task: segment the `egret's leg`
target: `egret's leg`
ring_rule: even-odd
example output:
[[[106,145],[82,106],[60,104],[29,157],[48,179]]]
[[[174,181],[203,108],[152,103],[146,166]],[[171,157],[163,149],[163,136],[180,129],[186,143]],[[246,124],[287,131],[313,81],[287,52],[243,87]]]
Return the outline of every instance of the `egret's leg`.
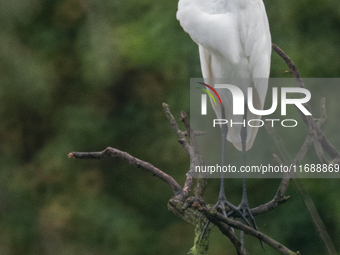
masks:
[[[225,194],[224,183],[224,173],[225,172],[221,171],[221,175],[220,190],[219,194],[218,201],[214,207],[220,207],[225,217],[226,215],[227,217],[226,212],[225,205],[229,203],[226,198]],[[225,164],[226,143],[227,139],[228,129],[228,127],[225,123],[221,128],[222,145],[221,162],[221,168],[223,168]],[[222,110],[222,119],[225,119],[225,113],[223,105],[221,108]]]
[[[213,208],[219,208],[221,209],[223,214],[227,217],[226,212],[226,210],[225,205],[230,202],[228,202],[225,195],[224,184],[224,174],[222,170],[221,173],[221,178],[219,195],[217,203],[215,204]],[[228,139],[226,139],[228,131],[228,127],[225,123],[221,128],[222,146],[221,167],[222,169],[225,163],[226,141]],[[208,219],[201,234],[201,240],[203,236],[210,223],[209,219]],[[221,108],[222,115],[222,119],[225,119],[225,113],[223,105]],[[236,208],[236,207],[230,204],[232,206]]]
[[[250,225],[244,214],[239,207],[237,207],[232,204],[226,199],[224,185],[224,174],[222,170],[221,173],[221,177],[220,190],[218,200],[216,204],[215,204],[213,208],[217,208],[221,209],[221,210],[225,217],[226,217],[231,214],[233,214],[241,217],[243,222],[248,223],[246,224]],[[221,165],[222,169],[225,164],[226,142],[227,142],[228,126],[225,124],[221,126],[222,148]],[[208,219],[207,222],[201,234],[201,239],[209,225],[210,221]],[[225,111],[223,105],[221,108],[222,115],[222,119],[225,119]],[[228,206],[231,210],[227,216],[226,210],[226,206]]]
[[[241,212],[241,210],[237,207],[232,204],[226,199],[224,185],[224,173],[225,172],[221,171],[221,180],[219,196],[218,200],[214,207],[215,208],[219,208],[221,209],[223,214],[227,217],[226,210],[226,206],[227,206],[232,210],[227,214],[233,213],[236,215],[240,216],[247,224],[249,224],[248,220],[245,217]],[[226,125],[222,125],[221,129],[222,145],[221,167],[222,168],[223,168],[225,164],[225,160],[226,146],[228,130],[228,126],[225,124]],[[221,108],[222,116],[222,118],[225,119],[225,111],[223,105]]]
[[[242,199],[240,204],[238,207],[240,210],[242,215],[245,217],[249,216],[252,224],[255,230],[258,230],[258,228],[254,218],[250,210],[247,196],[246,175],[244,172],[243,182],[243,186]],[[245,168],[246,164],[246,149],[247,131],[247,127],[246,125],[241,127],[241,133],[242,151],[242,155],[243,165]],[[240,237],[240,241],[243,248],[243,231],[241,231]],[[245,112],[244,118],[244,122],[247,123],[247,116]],[[264,248],[264,246],[262,240],[260,240],[262,248]],[[247,104],[245,108],[246,110],[247,108]],[[243,223],[245,223],[243,219],[242,218]]]

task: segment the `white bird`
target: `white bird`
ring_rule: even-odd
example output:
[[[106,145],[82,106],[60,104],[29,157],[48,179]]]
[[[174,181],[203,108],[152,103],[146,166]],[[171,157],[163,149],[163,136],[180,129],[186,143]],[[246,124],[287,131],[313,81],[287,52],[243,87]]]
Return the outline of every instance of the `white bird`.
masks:
[[[201,67],[203,77],[207,82],[222,78],[224,83],[237,85],[246,96],[248,87],[253,87],[253,105],[258,110],[263,110],[268,84],[268,79],[270,71],[271,47],[271,37],[265,7],[262,0],[179,0],[177,18],[185,31],[199,47]],[[243,152],[245,165],[245,151],[251,148],[259,128],[249,126],[242,128],[242,124],[230,127],[228,122],[228,127],[222,133],[223,140],[232,142],[237,149]],[[232,98],[230,93],[219,92],[223,103],[223,107],[212,105],[218,118],[229,119],[236,121],[241,121],[245,119],[259,119],[262,117],[251,113],[246,106],[246,114],[242,116],[232,116]],[[249,216],[252,220],[255,228],[257,228],[249,209],[244,178],[242,200],[239,206],[233,209],[235,213],[240,213],[244,221]],[[224,196],[224,178],[222,174],[220,196],[216,206],[221,207],[225,214],[225,205],[231,206]],[[225,142],[222,142],[222,165],[224,165],[224,158]],[[248,82],[236,84],[245,77]]]

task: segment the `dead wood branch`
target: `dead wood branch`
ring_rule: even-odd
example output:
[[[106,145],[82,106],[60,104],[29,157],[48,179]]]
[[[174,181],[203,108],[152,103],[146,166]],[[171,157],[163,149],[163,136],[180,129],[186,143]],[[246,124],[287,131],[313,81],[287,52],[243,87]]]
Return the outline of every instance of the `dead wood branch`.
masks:
[[[151,164],[134,157],[127,153],[114,148],[109,147],[102,151],[98,152],[71,152],[68,156],[73,158],[82,159],[102,159],[108,157],[120,158],[132,165],[145,170],[168,184],[176,195],[168,201],[168,208],[178,216],[182,218],[186,221],[196,226],[198,225],[200,230],[204,227],[208,209],[212,205],[202,206],[203,210],[197,210],[191,207],[184,207],[184,200],[188,197],[193,182],[194,166],[199,163],[204,165],[203,159],[200,155],[198,145],[195,141],[195,133],[191,130],[186,113],[182,111],[180,120],[183,122],[186,128],[186,133],[180,130],[167,104],[162,104],[171,126],[178,137],[178,140],[185,150],[191,157],[191,165],[189,170],[186,175],[187,177],[185,182],[183,188],[174,180],[174,178]],[[228,237],[235,247],[238,255],[247,255],[248,253],[245,249],[241,249],[240,241],[232,231],[231,226],[238,229],[243,230],[245,225],[240,222],[231,225],[219,218],[214,217],[210,219],[219,228],[222,233]],[[283,195],[287,185],[281,184],[279,188],[282,192],[277,192],[273,200],[250,210],[253,215],[259,215],[275,208],[286,201],[290,198]],[[202,178],[198,178],[197,184],[195,188],[195,200],[200,201],[199,205],[204,205],[203,195],[206,184],[206,179]],[[257,235],[266,236],[260,232],[252,232],[248,230],[244,232],[253,235]],[[189,144],[185,137],[185,133],[189,134],[192,144]],[[202,244],[204,240],[197,239],[197,244]],[[207,250],[208,245],[200,245],[205,249]],[[208,239],[209,234],[202,238]]]
[[[157,177],[163,181],[169,184],[173,191],[175,196],[182,195],[183,191],[181,187],[173,178],[173,177],[165,173],[159,169],[155,167],[149,163],[134,157],[127,153],[111,147],[107,147],[106,149],[100,152],[72,152],[68,154],[69,159],[71,157],[79,159],[102,159],[108,157],[118,158],[122,159],[126,161],[130,164],[139,168],[143,168],[145,170],[149,171],[152,175]]]

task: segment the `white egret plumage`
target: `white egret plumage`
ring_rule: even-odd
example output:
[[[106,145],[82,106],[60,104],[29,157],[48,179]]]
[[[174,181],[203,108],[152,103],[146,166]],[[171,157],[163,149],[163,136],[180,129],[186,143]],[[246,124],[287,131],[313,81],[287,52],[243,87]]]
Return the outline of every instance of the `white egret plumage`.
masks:
[[[203,77],[207,82],[222,78],[225,83],[237,85],[246,96],[248,87],[253,87],[253,97],[254,107],[259,110],[263,110],[268,84],[267,80],[270,70],[271,48],[271,37],[265,7],[262,0],[179,0],[177,18],[184,29],[198,46]],[[224,164],[225,141],[230,140],[238,150],[243,151],[245,165],[245,151],[251,148],[259,128],[252,126],[243,127],[239,125],[231,127],[229,123],[227,128],[222,129],[222,164]],[[218,118],[231,119],[238,121],[249,119],[259,119],[262,117],[253,114],[245,107],[246,111],[244,116],[232,116],[232,99],[230,93],[219,93],[223,103],[223,107],[212,105]],[[224,191],[224,178],[222,174],[220,195],[217,205],[225,211],[225,205],[232,206],[234,213],[239,213],[241,218],[250,217],[256,229],[256,225],[250,212],[246,192],[246,184],[244,178],[242,201],[237,208],[233,206],[227,201]],[[244,79],[244,83],[239,83],[240,79]]]

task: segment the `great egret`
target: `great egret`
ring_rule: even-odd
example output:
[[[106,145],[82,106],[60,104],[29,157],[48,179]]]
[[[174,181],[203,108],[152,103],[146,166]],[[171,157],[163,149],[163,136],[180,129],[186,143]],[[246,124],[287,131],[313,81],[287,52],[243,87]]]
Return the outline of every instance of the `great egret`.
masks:
[[[248,86],[253,88],[253,104],[259,110],[263,110],[268,84],[267,80],[270,72],[271,46],[271,37],[265,7],[262,0],[179,0],[177,18],[183,28],[199,46],[200,61],[203,78],[210,82],[217,78],[222,78],[226,83],[237,85],[246,96]],[[225,147],[226,140],[232,142],[236,148],[243,152],[243,164],[245,164],[245,152],[252,147],[258,128],[249,126],[243,127],[239,125],[231,127],[228,122],[228,127],[222,128],[222,167],[224,163]],[[220,193],[216,207],[220,207],[226,216],[225,205],[232,207],[233,215],[237,215],[247,222],[246,217],[250,217],[255,229],[258,229],[249,208],[246,187],[246,178],[243,179],[243,189],[242,200],[239,206],[235,207],[226,200],[224,188],[224,177],[222,172]],[[251,113],[246,104],[244,116],[232,116],[232,99],[230,93],[219,93],[223,103],[222,107],[212,105],[218,118],[243,120],[252,119],[260,119],[261,117]],[[240,78],[247,78],[248,82],[237,84]],[[241,243],[244,235],[241,231]]]

